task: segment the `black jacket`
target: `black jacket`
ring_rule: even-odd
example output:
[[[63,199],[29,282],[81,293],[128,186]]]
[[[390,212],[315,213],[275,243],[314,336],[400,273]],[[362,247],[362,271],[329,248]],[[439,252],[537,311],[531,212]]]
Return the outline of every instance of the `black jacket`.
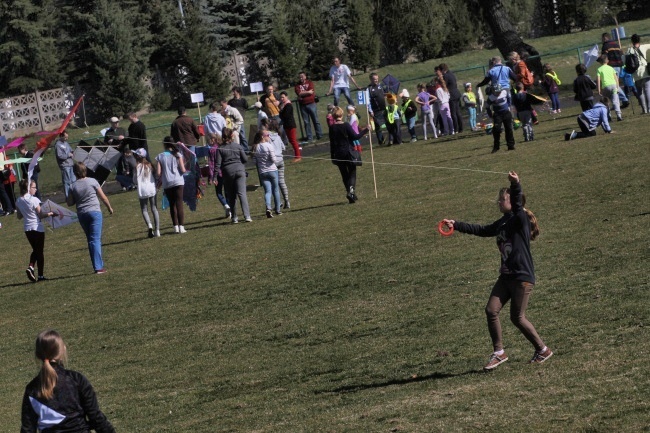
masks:
[[[21,433],[36,433],[37,429],[42,432],[47,428],[47,433],[85,433],[92,429],[99,433],[115,433],[114,429],[99,408],[95,392],[87,379],[80,373],[58,366],[54,367],[58,376],[52,399],[46,400],[36,397],[40,386],[40,377],[36,377],[26,387],[22,405],[22,417]]]
[[[580,101],[585,101],[593,99],[593,90],[597,89],[597,84],[593,81],[589,75],[579,75],[574,81],[573,85],[573,89],[575,93],[575,100]]]
[[[527,215],[522,205],[523,195],[520,183],[512,182],[510,188],[510,197],[512,208],[511,212],[503,215],[500,219],[486,226],[455,221],[454,229],[464,233],[472,234],[483,237],[496,237],[501,257],[500,278],[528,282],[534,284],[535,280],[534,266],[530,246],[530,223]]]
[[[360,140],[369,131],[366,127],[358,133],[360,134],[355,133],[350,124],[346,122],[344,123],[335,123],[329,127],[330,149],[332,161],[334,165],[344,164],[351,160],[351,150],[355,149],[352,140]]]

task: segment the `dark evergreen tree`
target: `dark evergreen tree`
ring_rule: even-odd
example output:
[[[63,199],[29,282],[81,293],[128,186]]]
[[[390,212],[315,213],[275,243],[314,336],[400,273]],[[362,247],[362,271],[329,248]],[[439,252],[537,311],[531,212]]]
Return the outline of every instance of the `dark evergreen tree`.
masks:
[[[280,87],[287,87],[296,81],[299,72],[303,70],[307,59],[307,53],[306,44],[301,35],[292,31],[288,26],[285,7],[278,3],[276,10],[268,51],[269,65],[271,68],[273,77],[277,80]]]
[[[55,47],[55,40],[50,31],[49,19],[53,13],[54,7],[51,0],[5,0],[0,5],[0,95],[9,96],[62,86],[64,79],[59,64]]]
[[[91,107],[92,114],[102,117],[125,114],[130,111],[137,111],[142,107],[147,91],[143,81],[148,69],[149,52],[145,47],[145,35],[142,28],[135,25],[134,18],[137,11],[127,9],[122,5],[106,0],[97,0],[95,12],[89,17],[87,30],[89,47],[84,51],[84,65],[91,65],[83,78],[82,84],[87,92],[87,108]]]
[[[182,82],[186,93],[203,93],[206,101],[224,98],[230,91],[230,80],[223,75],[222,61],[219,51],[209,35],[206,23],[203,19],[199,8],[189,3],[185,8],[185,31],[183,37],[185,54],[182,58],[185,76]]]
[[[353,0],[348,2],[347,7],[346,25],[347,33],[345,40],[346,52],[352,65],[356,68],[366,71],[370,68],[379,64],[379,38],[374,27],[372,5],[370,0]]]

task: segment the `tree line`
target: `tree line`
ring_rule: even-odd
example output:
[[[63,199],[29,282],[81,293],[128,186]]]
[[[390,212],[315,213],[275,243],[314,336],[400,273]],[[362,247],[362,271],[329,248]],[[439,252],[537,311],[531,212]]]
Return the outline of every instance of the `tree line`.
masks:
[[[510,32],[521,39],[588,29],[611,23],[611,17],[639,19],[650,16],[650,3],[633,0],[326,0],[4,0],[0,5],[0,98],[67,85],[87,95],[89,115],[98,119],[141,109],[147,102],[160,109],[187,102],[189,92],[201,90],[207,100],[225,96],[229,91],[231,81],[222,74],[224,64],[236,52],[249,57],[248,81],[274,81],[283,86],[292,83],[301,70],[315,79],[326,78],[333,56],[340,56],[349,66],[365,71],[374,67],[411,61],[421,61],[483,46],[496,46],[503,52],[511,49],[492,35],[494,21],[508,21]]]

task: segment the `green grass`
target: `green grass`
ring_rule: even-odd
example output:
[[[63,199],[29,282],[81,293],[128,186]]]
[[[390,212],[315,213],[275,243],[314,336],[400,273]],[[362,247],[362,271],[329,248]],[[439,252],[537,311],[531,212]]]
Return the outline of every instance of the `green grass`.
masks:
[[[44,327],[58,328],[69,346],[69,367],[85,373],[96,388],[102,408],[120,432],[183,432],[578,431],[582,432],[649,431],[648,326],[648,175],[650,126],[646,117],[625,112],[626,121],[614,124],[615,134],[566,143],[562,134],[575,128],[576,108],[567,108],[555,121],[544,113],[533,143],[518,143],[516,151],[490,154],[491,137],[479,134],[375,149],[378,196],[375,200],[369,149],[358,179],[359,203],[347,205],[337,168],[327,161],[307,158],[286,168],[293,209],[270,221],[264,218],[261,191],[249,192],[254,223],[228,225],[211,188],[195,213],[186,212],[187,235],[171,235],[169,215],[161,211],[163,237],[148,240],[134,193],[109,196],[116,213],[104,219],[104,254],[109,274],[93,276],[82,230],[74,225],[46,234],[46,283],[30,284],[23,273],[29,249],[19,220],[1,218],[5,261],[0,271],[1,362],[0,389],[0,432],[16,431],[20,422],[20,403],[25,384],[34,376],[33,339]],[[459,234],[444,239],[434,229],[442,217],[486,223],[499,217],[494,201],[499,187],[507,185],[506,172],[512,168],[520,174],[529,207],[539,218],[543,234],[532,244],[538,279],[527,315],[556,355],[540,367],[527,364],[533,349],[502,313],[504,337],[510,360],[489,375],[480,372],[491,350],[483,309],[497,274],[499,259],[494,240]],[[58,174],[46,159],[43,170],[51,172],[53,189]]]

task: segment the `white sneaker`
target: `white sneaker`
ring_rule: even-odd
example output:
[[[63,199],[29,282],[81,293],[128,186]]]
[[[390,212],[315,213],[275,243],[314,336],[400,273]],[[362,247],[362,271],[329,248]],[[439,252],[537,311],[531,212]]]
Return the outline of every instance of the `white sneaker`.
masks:
[[[173,227],[175,228],[174,229],[175,233],[179,233],[179,226],[177,225]]]
[[[224,206],[225,214],[225,218],[231,218],[231,209],[228,204]]]
[[[180,225],[179,228],[179,233],[181,234],[186,233],[186,231],[184,227],[185,226]]]
[[[161,231],[157,230],[155,232],[155,237],[160,237],[160,232]]]

